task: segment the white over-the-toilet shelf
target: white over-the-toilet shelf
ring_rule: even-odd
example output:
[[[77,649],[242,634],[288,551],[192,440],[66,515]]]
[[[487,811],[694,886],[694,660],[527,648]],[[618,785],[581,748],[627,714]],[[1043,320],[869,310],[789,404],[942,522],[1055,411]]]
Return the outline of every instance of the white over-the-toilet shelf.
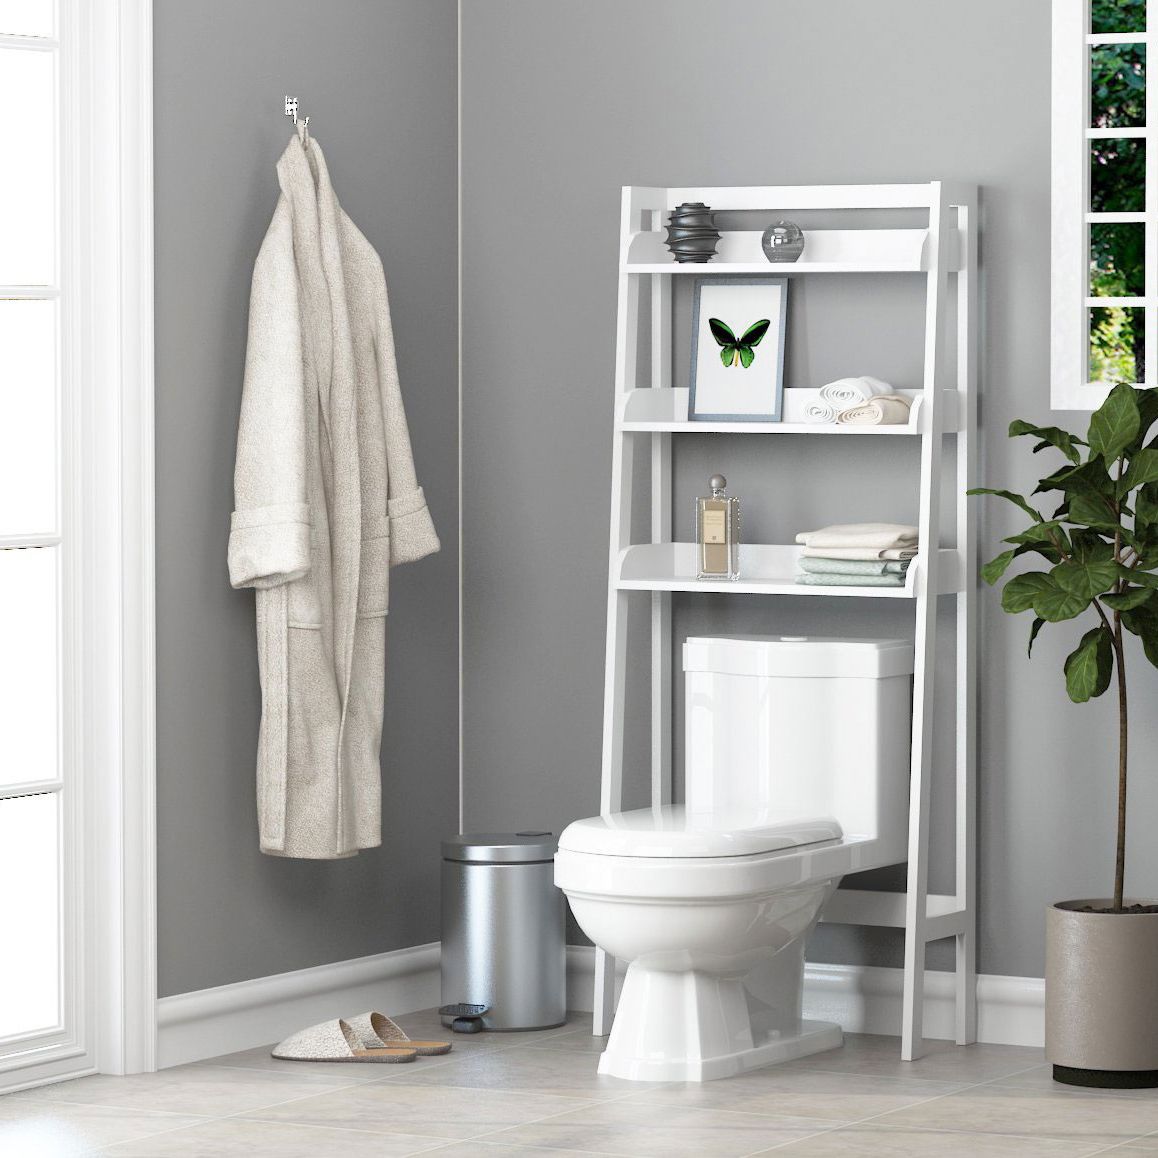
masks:
[[[903,424],[865,425],[809,422],[806,417],[806,406],[819,398],[819,389],[792,388],[784,391],[784,417],[782,422],[742,422],[689,419],[689,392],[687,388],[644,388],[628,390],[621,399],[617,417],[621,431],[638,433],[829,434],[848,436],[901,436],[922,434],[923,390],[901,390],[911,401],[909,421]],[[959,428],[961,397],[955,390],[943,390],[942,395],[942,433],[953,433]]]
[[[617,585],[620,590],[687,591],[738,594],[773,594],[799,596],[834,595],[853,598],[916,599],[917,579],[921,564],[920,558],[910,565],[902,587],[810,585],[795,582],[802,548],[796,545],[744,544],[740,546],[740,579],[715,581],[697,579],[697,545],[684,541],[630,545],[620,553]],[[963,580],[958,553],[950,548],[939,551],[942,565],[937,569],[938,594],[950,594],[960,590]]]
[[[965,490],[975,482],[977,409],[977,201],[975,188],[932,182],[916,184],[677,188],[625,187],[621,214],[601,808],[604,813],[621,810],[628,602],[634,592],[650,592],[652,763],[652,804],[671,801],[672,679],[671,593],[907,600],[914,610],[915,653],[907,887],[904,893],[839,889],[822,916],[828,922],[900,928],[906,932],[901,1057],[915,1059],[924,1051],[922,1027],[925,947],[931,941],[952,936],[956,946],[956,1038],[963,1045],[976,1037],[975,906],[975,657],[976,535]],[[784,392],[783,422],[690,421],[687,389],[672,387],[672,275],[731,276],[739,274],[790,276],[880,274],[920,276],[925,284],[923,381],[905,392],[913,400],[908,423],[887,427],[808,423],[805,409],[819,394],[815,388],[792,387]],[[901,587],[813,586],[795,582],[800,548],[789,544],[742,544],[738,582],[698,581],[695,545],[673,537],[671,451],[673,438],[698,433],[816,437],[816,456],[838,454],[842,437],[914,437],[920,442],[919,525],[921,549]],[[684,202],[703,202],[719,213],[760,212],[768,223],[794,212],[904,210],[921,218],[918,228],[808,228],[803,258],[795,263],[768,263],[758,229],[723,230],[715,258],[706,263],[677,264],[664,243],[669,212]],[[956,812],[954,890],[946,894],[928,894],[928,869],[937,606],[943,597],[956,601],[955,690],[955,769],[951,782]],[[649,542],[632,541],[634,452],[643,441],[650,449],[651,524]],[[594,1032],[607,1033],[614,1005],[614,962],[597,951]],[[955,436],[955,526],[949,542],[943,541],[940,525],[946,435]],[[639,338],[650,333],[649,371],[639,374]],[[956,329],[952,355],[946,354],[950,324]]]

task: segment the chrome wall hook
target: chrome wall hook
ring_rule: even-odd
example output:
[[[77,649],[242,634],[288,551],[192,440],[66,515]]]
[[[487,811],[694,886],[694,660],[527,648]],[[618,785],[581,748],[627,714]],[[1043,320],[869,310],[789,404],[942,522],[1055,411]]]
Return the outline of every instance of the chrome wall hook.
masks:
[[[286,116],[292,117],[294,125],[299,127],[308,128],[310,118],[306,116],[300,120],[298,114],[299,102],[296,96],[286,95],[284,99],[284,112]]]

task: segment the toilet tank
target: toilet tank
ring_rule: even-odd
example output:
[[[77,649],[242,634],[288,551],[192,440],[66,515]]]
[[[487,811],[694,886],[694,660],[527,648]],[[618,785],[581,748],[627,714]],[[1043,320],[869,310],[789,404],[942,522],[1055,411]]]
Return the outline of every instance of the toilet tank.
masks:
[[[689,811],[748,810],[800,816],[828,815],[838,819],[846,836],[874,837],[895,844],[901,860],[907,826],[913,645],[906,640],[744,635],[688,637],[684,643],[685,701],[685,803]]]

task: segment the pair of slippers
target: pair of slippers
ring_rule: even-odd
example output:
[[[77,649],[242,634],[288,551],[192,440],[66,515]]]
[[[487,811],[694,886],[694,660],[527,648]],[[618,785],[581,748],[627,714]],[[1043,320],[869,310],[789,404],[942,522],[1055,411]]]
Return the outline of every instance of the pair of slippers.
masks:
[[[336,1019],[307,1028],[289,1036],[273,1048],[272,1057],[286,1060],[332,1062],[400,1063],[413,1061],[419,1056],[430,1056],[448,1053],[452,1047],[450,1042],[412,1040],[395,1022],[382,1013],[372,1011],[347,1019]]]

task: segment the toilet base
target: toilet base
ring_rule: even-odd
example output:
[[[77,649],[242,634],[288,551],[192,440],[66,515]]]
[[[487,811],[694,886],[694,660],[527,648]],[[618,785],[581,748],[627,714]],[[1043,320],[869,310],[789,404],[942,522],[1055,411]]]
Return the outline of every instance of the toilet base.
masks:
[[[626,1056],[607,1050],[601,1056],[597,1072],[623,1079],[640,1081],[699,1082],[721,1079],[766,1066],[790,1061],[840,1047],[843,1041],[841,1028],[838,1024],[820,1021],[805,1020],[800,1023],[800,1031],[793,1035],[783,1034],[763,1043],[734,1052],[692,1059],[652,1059]]]
[[[789,983],[802,970],[802,938],[782,955],[786,976],[760,1001],[745,987],[743,974],[722,975],[701,970],[673,970],[648,968],[636,960],[629,967],[607,1047],[600,1058],[597,1072],[627,1080],[700,1082],[723,1078],[771,1064],[784,1062],[842,1046],[842,1032],[839,1025],[799,1018],[799,982]]]

